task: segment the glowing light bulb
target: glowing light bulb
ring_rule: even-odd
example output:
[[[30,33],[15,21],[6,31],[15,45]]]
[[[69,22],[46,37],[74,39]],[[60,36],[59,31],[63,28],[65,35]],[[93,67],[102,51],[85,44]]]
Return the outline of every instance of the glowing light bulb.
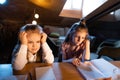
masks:
[[[32,24],[37,24],[37,22],[38,21],[34,20],[33,19]]]
[[[35,14],[34,16],[37,20],[39,18],[39,14]]]

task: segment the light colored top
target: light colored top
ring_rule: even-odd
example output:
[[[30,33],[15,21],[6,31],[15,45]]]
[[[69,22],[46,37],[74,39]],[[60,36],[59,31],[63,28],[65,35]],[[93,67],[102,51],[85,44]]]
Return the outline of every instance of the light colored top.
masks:
[[[36,62],[37,55],[36,54],[34,55],[31,53],[27,51],[27,45],[23,45],[23,43],[20,47],[19,51],[18,52],[14,54],[12,61],[13,67],[15,70],[19,70],[23,69],[25,65],[29,62]],[[52,53],[52,51],[49,47],[47,43],[45,43],[41,45],[42,49],[42,52],[44,52],[39,54],[42,54],[42,58],[44,62],[49,63],[50,63],[50,64],[54,62],[54,57]]]

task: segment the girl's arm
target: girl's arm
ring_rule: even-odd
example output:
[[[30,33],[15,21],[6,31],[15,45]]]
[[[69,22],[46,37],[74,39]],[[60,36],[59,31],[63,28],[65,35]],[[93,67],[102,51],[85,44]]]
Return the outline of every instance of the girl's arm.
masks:
[[[19,34],[19,39],[21,43],[21,44],[18,45],[14,48],[12,61],[13,67],[14,69],[19,70],[23,69],[25,65],[28,61],[27,60],[27,33],[25,31],[21,31]]]
[[[43,55],[42,58],[43,56],[43,61],[47,62],[45,63],[50,63],[50,64],[54,62],[54,57],[52,51],[46,42],[42,44]]]
[[[86,40],[86,44],[85,55],[85,60],[89,60],[90,58],[90,41],[88,40]]]
[[[12,63],[13,67],[15,70],[19,70],[23,69],[25,65],[28,61],[27,60],[27,45],[21,45],[18,51],[16,47],[13,52]]]
[[[83,57],[85,61],[87,60],[90,60],[90,42],[91,41],[87,40],[86,41],[85,47],[86,45],[84,52],[86,54],[82,55],[85,57]],[[81,64],[81,61],[77,58],[73,58],[73,59],[72,63],[77,66]],[[85,62],[85,63],[86,63],[86,62]]]
[[[53,63],[54,61],[54,57],[52,51],[46,42],[47,36],[47,34],[43,32],[41,38],[41,43],[43,54],[42,59],[43,57],[43,61],[45,61],[47,63]]]

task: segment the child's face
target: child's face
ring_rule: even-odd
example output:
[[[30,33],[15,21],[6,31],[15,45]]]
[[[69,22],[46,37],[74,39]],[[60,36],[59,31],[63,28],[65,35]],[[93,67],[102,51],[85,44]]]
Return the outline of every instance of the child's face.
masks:
[[[81,32],[75,32],[73,35],[72,41],[75,45],[79,45],[85,40],[87,33],[83,31]]]
[[[40,48],[40,36],[41,38],[40,34],[36,33],[28,33],[27,36],[28,42],[27,47],[28,45],[28,52],[29,50],[32,54],[37,53]]]

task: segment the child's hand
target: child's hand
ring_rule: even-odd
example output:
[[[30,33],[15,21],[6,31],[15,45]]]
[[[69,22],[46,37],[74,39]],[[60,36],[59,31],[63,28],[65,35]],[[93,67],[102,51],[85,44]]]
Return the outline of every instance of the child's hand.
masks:
[[[19,33],[19,38],[21,42],[21,44],[23,44],[27,45],[27,33],[24,31],[23,31]]]
[[[72,63],[77,66],[81,64],[81,61],[77,58],[73,58]]]
[[[45,43],[47,38],[47,34],[46,33],[42,33],[41,36],[41,42],[42,44]]]

